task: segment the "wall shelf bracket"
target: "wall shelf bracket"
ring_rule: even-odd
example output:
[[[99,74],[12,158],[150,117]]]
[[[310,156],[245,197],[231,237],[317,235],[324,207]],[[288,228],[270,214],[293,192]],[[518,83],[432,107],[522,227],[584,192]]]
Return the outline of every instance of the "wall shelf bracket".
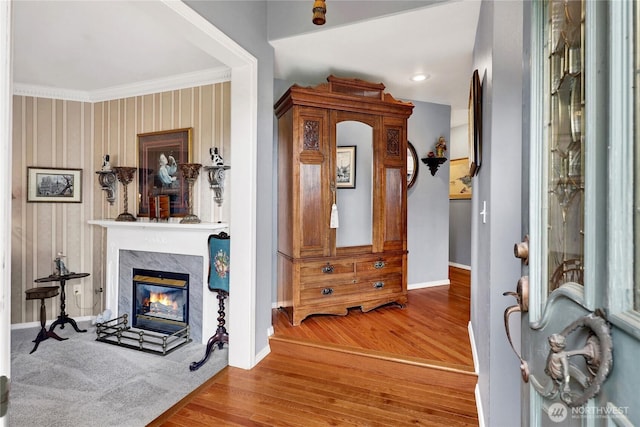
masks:
[[[427,165],[429,168],[432,176],[435,176],[436,173],[441,164],[442,164],[448,160],[444,157],[426,157],[421,159],[423,163]]]

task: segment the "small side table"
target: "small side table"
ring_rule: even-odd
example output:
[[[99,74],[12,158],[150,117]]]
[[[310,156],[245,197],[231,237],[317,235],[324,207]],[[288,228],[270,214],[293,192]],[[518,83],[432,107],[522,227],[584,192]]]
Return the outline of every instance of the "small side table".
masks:
[[[47,286],[43,287],[38,287],[26,290],[26,299],[28,300],[41,299],[40,316],[41,329],[34,341],[35,345],[30,354],[36,351],[40,342],[49,338],[53,338],[60,341],[68,339],[59,337],[55,332],[49,331],[45,328],[46,320],[46,308],[45,299],[57,296],[59,292],[58,286]]]
[[[64,275],[52,275],[37,279],[33,282],[39,283],[52,282],[60,282],[61,295],[60,300],[60,304],[61,312],[57,319],[51,325],[49,329],[51,333],[58,324],[62,330],[64,328],[64,324],[69,322],[76,332],[84,332],[88,331],[79,329],[75,320],[69,317],[65,311],[66,301],[66,294],[65,289],[66,281],[68,280],[87,277],[91,273],[71,273]]]

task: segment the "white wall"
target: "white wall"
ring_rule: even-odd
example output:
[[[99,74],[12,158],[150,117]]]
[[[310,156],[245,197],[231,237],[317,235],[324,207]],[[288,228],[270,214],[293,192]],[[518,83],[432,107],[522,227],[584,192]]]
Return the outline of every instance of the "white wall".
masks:
[[[8,425],[7,407],[8,403],[8,378],[10,378],[10,304],[11,300],[10,259],[11,250],[10,243],[10,208],[11,204],[10,187],[12,171],[11,164],[11,136],[12,132],[11,123],[12,78],[11,48],[12,44],[11,3],[3,1],[0,5],[0,144],[0,426]]]

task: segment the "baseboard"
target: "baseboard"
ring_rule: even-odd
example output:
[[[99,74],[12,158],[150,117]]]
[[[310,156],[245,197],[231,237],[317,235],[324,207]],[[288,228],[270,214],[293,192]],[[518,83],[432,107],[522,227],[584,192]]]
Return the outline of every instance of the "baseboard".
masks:
[[[449,266],[461,269],[468,270],[470,271],[471,270],[471,266],[461,264],[450,262],[449,261]]]
[[[476,384],[475,390],[474,395],[475,393],[476,407],[477,407],[478,423],[479,427],[485,427],[484,418],[484,413],[482,403],[481,396],[479,388],[479,384]]]
[[[409,284],[407,287],[408,290],[412,290],[426,288],[441,286],[446,286],[450,285],[450,281],[449,279],[445,279],[445,280],[426,282],[413,284]]]
[[[18,323],[10,325],[12,330],[16,330],[32,328],[40,328],[40,321],[34,322]],[[93,322],[96,318],[96,316],[85,316],[81,317],[74,317],[73,319],[77,322],[89,321]],[[48,319],[47,322],[49,323],[56,319]]]
[[[479,376],[479,367],[475,337],[473,330],[472,323],[468,322],[468,328],[469,338],[471,346],[475,374]],[[479,384],[476,384],[474,392],[475,396],[479,426],[480,427],[484,427],[484,416],[482,402],[479,388]]]
[[[256,354],[254,366],[261,362],[265,357],[271,353],[271,349],[268,343],[261,351]]]
[[[479,374],[479,364],[478,360],[476,343],[474,334],[472,324],[471,322],[468,322],[468,328],[469,338],[471,346],[473,362],[474,366],[474,370],[476,374]]]

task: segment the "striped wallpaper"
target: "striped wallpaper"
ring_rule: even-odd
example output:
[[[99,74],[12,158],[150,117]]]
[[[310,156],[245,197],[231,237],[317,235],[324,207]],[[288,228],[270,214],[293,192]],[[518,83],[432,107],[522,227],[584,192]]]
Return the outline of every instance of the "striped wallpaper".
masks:
[[[192,161],[209,166],[209,147],[218,147],[227,164],[231,164],[229,143],[230,139],[230,82],[95,103],[17,96],[13,98],[12,249],[11,324],[39,321],[39,300],[25,301],[25,290],[36,286],[34,279],[50,275],[53,271],[53,259],[60,250],[66,255],[66,264],[70,271],[91,273],[88,277],[67,283],[66,312],[72,317],[96,315],[103,310],[103,295],[97,291],[104,286],[104,265],[105,233],[102,228],[88,225],[87,220],[114,218],[123,211],[122,188],[119,183],[114,205],[110,207],[94,173],[101,168],[103,154],[109,154],[112,166],[137,166],[137,133],[193,127]],[[82,169],[82,203],[27,203],[27,170],[29,166]],[[215,204],[206,177],[201,173],[194,187],[194,213],[204,221],[229,221],[228,202],[219,207]],[[47,317],[54,320],[60,312],[60,296],[47,300]],[[129,184],[129,213],[137,213],[136,185]],[[74,284],[82,284],[82,296],[73,296]],[[225,192],[227,200],[231,184],[228,173]]]

